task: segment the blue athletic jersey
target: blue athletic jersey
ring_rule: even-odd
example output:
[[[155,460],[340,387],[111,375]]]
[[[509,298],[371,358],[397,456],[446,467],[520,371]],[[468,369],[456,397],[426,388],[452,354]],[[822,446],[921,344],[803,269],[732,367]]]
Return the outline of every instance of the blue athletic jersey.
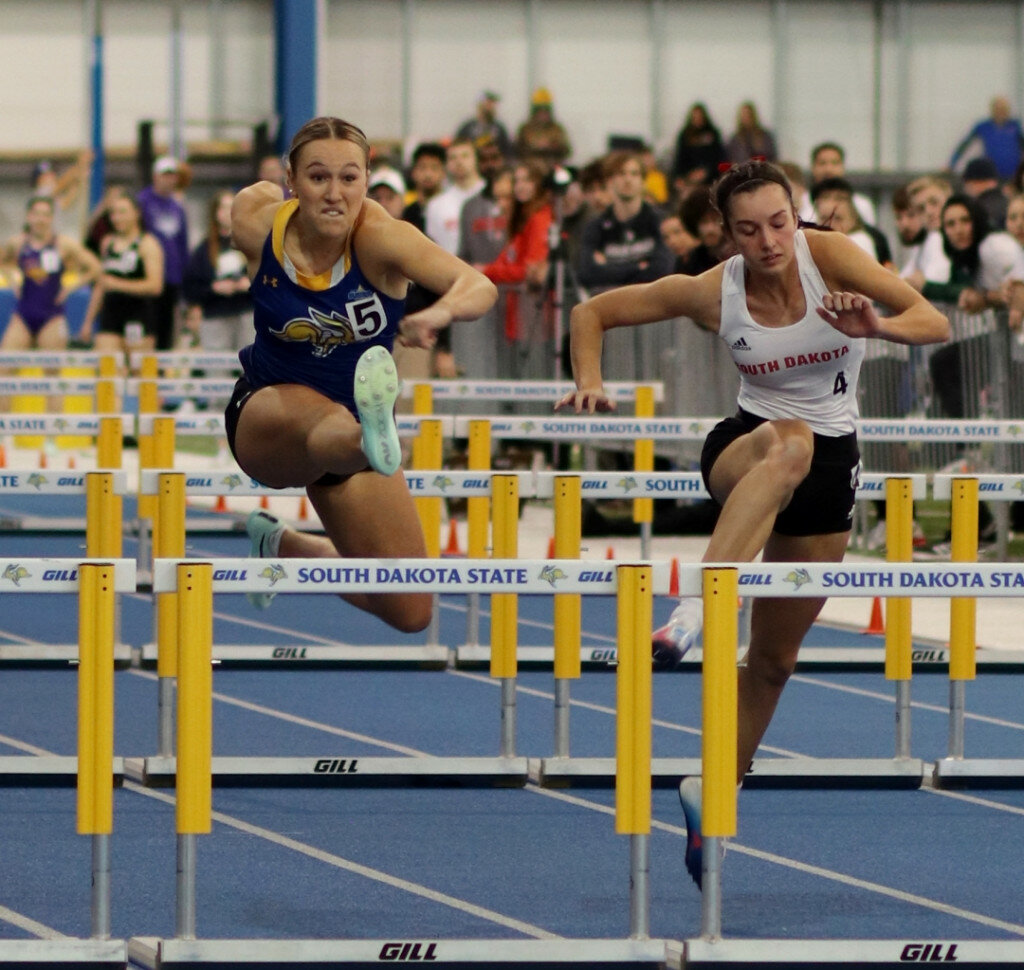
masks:
[[[254,309],[255,341],[238,354],[247,380],[256,388],[274,384],[293,383],[308,386],[355,412],[353,393],[354,370],[359,357],[372,345],[384,345],[390,352],[403,314],[406,300],[389,297],[372,286],[361,271],[353,249],[331,273],[310,282],[317,289],[297,283],[285,269],[286,261],[283,248],[284,229],[297,207],[297,200],[288,200],[277,212],[272,233],[264,245],[260,264],[251,286]]]

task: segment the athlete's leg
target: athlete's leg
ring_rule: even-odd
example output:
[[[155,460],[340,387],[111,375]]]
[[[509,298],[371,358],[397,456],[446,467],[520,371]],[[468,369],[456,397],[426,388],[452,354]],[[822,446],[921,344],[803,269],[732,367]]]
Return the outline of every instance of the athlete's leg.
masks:
[[[738,782],[742,779],[770,722],[783,689],[795,667],[799,647],[825,602],[824,598],[794,598],[781,599],[755,598],[752,612],[750,648],[739,671]],[[841,562],[848,543],[849,532],[815,536],[791,537],[772,533],[765,547],[763,561],[768,562]]]
[[[235,441],[235,450],[240,466],[255,479],[273,487],[285,487],[311,484],[327,473],[345,476],[367,469],[367,459],[361,448],[361,427],[349,410],[310,388],[292,383],[265,387],[255,392],[245,403],[239,418]]]
[[[331,542],[322,544],[320,554],[330,555],[328,549],[332,544],[337,556],[360,558],[426,558],[426,545],[414,502],[401,471],[387,477],[368,470],[353,475],[336,485],[309,485],[307,492]],[[401,632],[414,632],[424,629],[431,619],[432,594],[403,592],[383,594],[356,594],[343,597],[350,603],[377,616]]]
[[[39,349],[52,352],[66,350],[68,346],[69,334],[66,318],[62,315],[53,317],[46,322],[36,335],[36,344]]]
[[[788,504],[794,491],[809,472],[813,451],[813,434],[806,423],[796,420],[778,420],[765,423],[727,445],[714,463],[710,477],[711,492],[723,508],[704,556],[706,562],[751,561],[765,545],[772,531],[776,515]]]
[[[19,351],[32,349],[32,334],[19,313],[13,312],[10,316],[2,337],[0,341],[0,350],[7,351]]]

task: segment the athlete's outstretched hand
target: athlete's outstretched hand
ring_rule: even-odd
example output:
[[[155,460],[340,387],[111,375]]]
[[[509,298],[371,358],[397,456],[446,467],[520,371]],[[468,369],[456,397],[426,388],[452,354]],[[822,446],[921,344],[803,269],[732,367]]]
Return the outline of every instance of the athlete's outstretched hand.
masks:
[[[438,329],[442,329],[450,323],[451,314],[443,308],[437,308],[433,305],[402,318],[399,325],[399,338],[401,343],[409,347],[431,349],[436,345]]]
[[[881,328],[879,319],[871,300],[857,293],[838,291],[824,294],[822,298],[822,305],[816,308],[820,317],[840,332],[854,338],[871,337],[879,333]]]
[[[554,410],[558,411],[571,406],[576,414],[587,413],[592,414],[600,412],[609,412],[615,410],[615,403],[609,399],[602,388],[588,389],[583,388],[570,392],[561,398],[554,406]]]

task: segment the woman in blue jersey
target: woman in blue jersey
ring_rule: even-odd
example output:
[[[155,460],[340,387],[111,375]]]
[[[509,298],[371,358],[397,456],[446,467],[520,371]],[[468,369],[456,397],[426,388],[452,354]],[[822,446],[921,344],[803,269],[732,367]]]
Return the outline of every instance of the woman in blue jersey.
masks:
[[[0,350],[12,351],[34,348],[51,351],[67,349],[69,336],[64,304],[72,289],[92,283],[99,275],[100,265],[94,254],[70,237],[56,234],[54,228],[54,203],[53,198],[39,196],[29,199],[23,232],[10,238],[0,252],[0,269],[21,280],[16,289],[17,302],[0,341]],[[70,288],[65,284],[66,279],[74,281]]]
[[[684,316],[725,339],[740,374],[739,413],[717,424],[704,443],[701,466],[705,484],[722,510],[703,559],[707,562],[748,562],[762,552],[764,562],[841,561],[847,546],[860,461],[855,433],[857,378],[867,336],[911,345],[948,340],[949,322],[924,298],[841,233],[799,228],[790,188],[783,172],[767,162],[748,162],[729,169],[714,185],[714,201],[737,254],[697,277],[671,276],[652,283],[612,290],[574,308],[571,320],[571,355],[577,388],[556,405],[590,413],[614,409],[602,386],[600,358],[604,330]],[[749,651],[739,675],[738,781],[748,768],[796,662],[799,646],[823,605],[824,599],[756,599],[754,603]],[[655,662],[676,663],[694,641],[701,625],[700,598],[685,598],[654,637]],[[699,886],[701,878],[700,778],[687,778],[679,785],[688,831],[686,866]],[[886,307],[891,315],[880,318],[872,303]]]
[[[411,225],[394,219],[367,196],[369,144],[357,127],[336,118],[315,118],[297,131],[288,154],[287,178],[292,197],[285,202],[281,186],[264,181],[239,191],[232,210],[232,239],[248,260],[254,311],[255,341],[240,353],[244,373],[225,415],[229,442],[240,467],[250,476],[272,487],[304,486],[327,534],[324,538],[287,529],[262,510],[250,516],[248,527],[254,554],[290,557],[358,557],[419,558],[427,552],[415,506],[400,469],[401,453],[392,411],[400,388],[390,350],[396,337],[411,346],[433,347],[437,332],[454,321],[478,319],[496,301],[496,289],[486,278],[436,245]],[[347,600],[406,633],[421,630],[429,623],[432,597],[425,592],[345,596]],[[441,297],[427,309],[404,317],[404,298],[410,280]]]

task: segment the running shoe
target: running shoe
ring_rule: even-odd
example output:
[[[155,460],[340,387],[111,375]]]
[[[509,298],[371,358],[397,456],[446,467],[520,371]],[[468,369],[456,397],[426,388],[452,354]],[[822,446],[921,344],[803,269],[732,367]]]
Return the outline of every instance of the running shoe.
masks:
[[[679,786],[679,797],[685,818],[687,833],[687,839],[684,859],[686,870],[697,885],[698,889],[702,889],[702,865],[703,851],[701,825],[702,791],[702,779],[698,776],[690,776],[682,779]]]
[[[703,602],[701,597],[688,596],[681,599],[672,613],[667,624],[652,633],[652,658],[657,669],[672,669],[678,665],[700,636],[703,623]]]
[[[394,360],[384,346],[374,346],[364,352],[357,363],[355,371],[354,390],[355,401],[362,429],[362,448],[372,469],[388,477],[401,467],[401,448],[394,416],[394,406],[400,392],[400,385]]]
[[[246,521],[246,531],[251,541],[250,556],[254,558],[273,558],[279,555],[280,541],[286,527],[277,517],[262,509],[256,509],[250,513]],[[246,597],[252,605],[260,609],[267,609],[274,597],[275,593],[247,593]]]

